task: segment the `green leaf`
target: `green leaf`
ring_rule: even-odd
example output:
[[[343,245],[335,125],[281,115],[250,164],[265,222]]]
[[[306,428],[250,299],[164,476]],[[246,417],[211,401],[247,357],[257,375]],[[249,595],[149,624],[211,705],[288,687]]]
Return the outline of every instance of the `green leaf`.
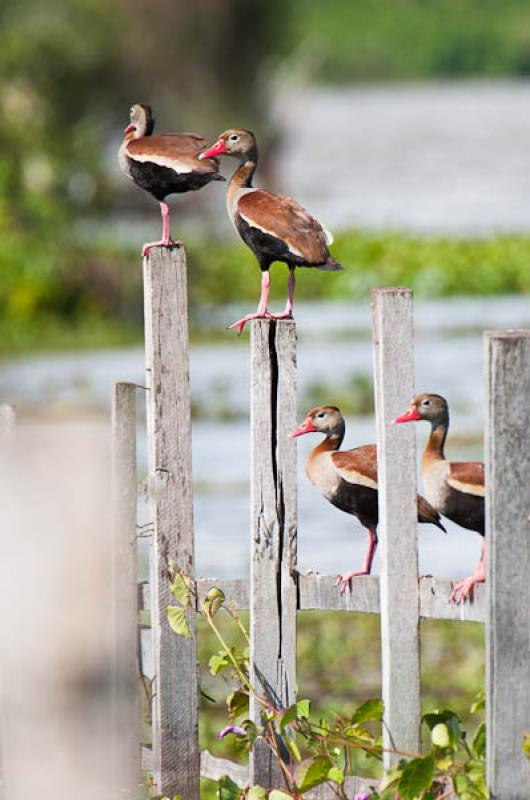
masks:
[[[222,606],[225,600],[225,596],[221,589],[213,587],[208,593],[204,601],[204,606],[207,613],[212,619],[217,613]]]
[[[216,796],[218,800],[239,800],[241,793],[239,786],[235,782],[231,780],[229,776],[225,775],[218,781],[217,792]]]
[[[240,690],[236,690],[228,695],[226,702],[227,707],[230,718],[233,719],[243,714],[247,714],[249,709],[249,698],[248,694]]]
[[[231,663],[227,656],[221,652],[220,653],[212,655],[209,660],[209,667],[211,674],[215,676],[224,669],[230,666]]]
[[[327,776],[329,780],[335,783],[340,784],[344,784],[344,774],[342,770],[337,767],[333,766],[329,771]]]
[[[185,607],[190,607],[190,578],[179,570],[174,576],[170,589],[174,597]]]
[[[352,716],[350,722],[353,724],[371,721],[377,721],[382,720],[384,711],[384,706],[381,700],[377,699],[369,699],[356,709],[356,710]]]
[[[190,630],[187,622],[185,609],[178,607],[171,606],[167,608],[167,616],[170,627],[176,634],[187,638],[191,638]]]
[[[301,756],[300,751],[296,742],[294,738],[286,737],[285,741],[287,746],[289,750],[292,754],[297,762],[301,762]]]
[[[303,718],[308,719],[310,715],[311,707],[311,701],[308,699],[303,699],[296,702],[297,714],[298,718]]]
[[[482,691],[477,694],[477,698],[475,702],[471,705],[470,709],[471,713],[475,713],[479,711],[483,711],[485,708],[485,693],[486,692]]]
[[[316,756],[304,760],[296,767],[294,778],[298,791],[302,794],[323,783],[328,779],[328,774],[333,765],[330,759],[326,756]]]
[[[434,771],[434,761],[431,755],[423,758],[417,758],[410,761],[404,766],[401,777],[398,784],[398,793],[402,800],[413,800],[421,792],[429,788],[432,782]]]
[[[272,790],[269,794],[269,800],[292,800],[292,796],[280,790]]]
[[[267,791],[263,788],[259,786],[254,786],[249,789],[247,796],[247,800],[267,800]]]
[[[462,732],[458,716],[453,712],[449,710],[444,710],[442,711],[436,711],[424,715],[422,719],[428,726],[431,731],[439,724],[445,724],[448,730],[450,738],[450,745],[453,749],[457,748],[459,742],[462,737]]]
[[[482,722],[478,727],[475,733],[472,741],[471,746],[472,751],[477,758],[485,758],[486,740],[486,729],[485,722]]]
[[[457,796],[463,800],[485,800],[488,796],[482,789],[474,784],[469,775],[463,772],[459,772],[453,778],[453,783]]]
[[[432,742],[436,747],[445,748],[449,747],[451,744],[451,740],[449,731],[445,723],[438,723],[432,728],[431,733],[431,738]]]

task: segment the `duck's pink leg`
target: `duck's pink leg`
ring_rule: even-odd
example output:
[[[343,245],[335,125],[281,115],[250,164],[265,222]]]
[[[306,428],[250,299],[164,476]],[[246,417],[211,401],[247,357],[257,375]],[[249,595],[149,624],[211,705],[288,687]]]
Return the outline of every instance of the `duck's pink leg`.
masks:
[[[474,586],[479,583],[485,582],[486,576],[486,543],[484,538],[482,546],[482,553],[480,561],[474,575],[455,583],[453,590],[450,597],[450,602],[455,602],[459,605],[467,599],[473,601]]]
[[[288,319],[292,318],[293,314],[295,283],[295,270],[291,267],[289,272],[288,285],[288,299],[284,311],[280,314],[269,314],[270,317],[276,319]]]
[[[229,326],[228,325],[228,330],[238,328],[238,336],[242,333],[245,325],[249,320],[263,318],[267,318],[270,316],[267,310],[270,287],[270,275],[268,270],[264,270],[262,273],[261,288],[261,293],[257,311],[247,315],[241,319]]]
[[[160,206],[162,218],[162,236],[161,240],[144,244],[142,250],[142,256],[145,257],[153,247],[162,246],[168,247],[176,244],[170,235],[170,230],[169,207],[165,202],[161,201]]]
[[[368,548],[366,553],[362,570],[350,572],[338,576],[336,583],[342,594],[348,587],[351,591],[351,578],[371,574],[372,564],[378,542],[377,533],[375,528],[368,530],[369,541]]]

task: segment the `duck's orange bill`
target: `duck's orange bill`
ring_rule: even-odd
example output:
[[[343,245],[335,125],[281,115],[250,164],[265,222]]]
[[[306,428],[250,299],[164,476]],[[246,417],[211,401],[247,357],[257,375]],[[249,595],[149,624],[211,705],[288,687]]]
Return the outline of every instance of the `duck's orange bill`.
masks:
[[[394,424],[421,420],[422,419],[417,410],[416,406],[413,406],[403,414],[399,416],[394,420]]]
[[[303,434],[311,432],[316,432],[317,430],[314,425],[311,419],[307,418],[302,424],[288,434],[288,438],[294,438]]]
[[[225,154],[227,153],[225,142],[221,138],[210,147],[198,155],[199,160]]]

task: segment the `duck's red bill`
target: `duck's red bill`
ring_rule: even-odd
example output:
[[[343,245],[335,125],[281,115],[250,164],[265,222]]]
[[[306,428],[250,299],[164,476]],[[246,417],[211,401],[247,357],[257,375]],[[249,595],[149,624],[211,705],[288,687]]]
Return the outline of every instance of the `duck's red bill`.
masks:
[[[124,133],[126,134],[136,129],[136,127],[135,125],[131,123],[124,129]]]
[[[211,146],[211,147],[202,152],[198,157],[201,159],[213,157],[225,154],[227,153],[225,142],[221,139],[220,139]]]
[[[293,438],[311,432],[316,432],[316,429],[311,419],[306,419],[302,424],[295,429],[289,433],[288,437]]]
[[[416,406],[413,406],[403,414],[399,416],[394,420],[394,424],[421,420],[422,419],[417,410]]]

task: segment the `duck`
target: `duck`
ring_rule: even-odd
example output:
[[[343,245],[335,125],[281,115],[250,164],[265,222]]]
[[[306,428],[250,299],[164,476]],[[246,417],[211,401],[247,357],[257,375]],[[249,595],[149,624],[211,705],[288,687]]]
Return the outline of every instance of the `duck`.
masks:
[[[194,133],[165,134],[153,136],[155,122],[151,106],[141,103],[136,103],[130,107],[130,122],[124,130],[124,135],[118,153],[118,161],[122,172],[137,185],[152,195],[160,204],[163,225],[162,238],[158,241],[144,244],[141,256],[146,257],[152,248],[158,246],[170,247],[176,244],[170,234],[170,221],[169,208],[164,199],[169,195],[198,190],[213,181],[224,181],[225,179],[219,172],[219,163],[215,158],[198,160],[197,156],[204,150],[208,140]]]
[[[329,502],[342,511],[355,516],[368,533],[368,545],[362,569],[339,575],[336,582],[342,594],[351,585],[352,578],[370,574],[378,542],[377,532],[378,515],[377,450],[375,443],[344,451],[340,450],[345,434],[345,420],[339,408],[331,405],[321,405],[310,410],[301,424],[289,434],[289,439],[313,432],[324,434],[324,439],[310,452],[305,464],[305,470],[309,479]],[[432,524],[446,532],[438,513],[422,496],[418,494],[418,522]]]
[[[232,156],[240,162],[231,178],[227,192],[227,211],[237,233],[254,254],[261,270],[261,293],[256,313],[251,313],[229,326],[229,330],[237,328],[239,336],[249,320],[262,318],[291,319],[293,313],[296,267],[315,268],[326,271],[335,271],[344,269],[330,254],[328,247],[332,242],[332,235],[297,202],[288,197],[253,187],[253,179],[258,161],[258,149],[255,135],[250,130],[233,128],[221,133],[215,143],[201,154],[199,158],[216,158],[220,156]],[[287,304],[281,314],[273,314],[268,311],[268,304],[270,285],[270,266],[275,261],[286,263],[289,269]]]
[[[431,433],[421,459],[421,472],[427,499],[438,512],[462,527],[477,532],[483,537],[481,559],[473,575],[455,583],[450,600],[459,604],[472,599],[475,585],[485,581],[486,559],[485,534],[485,472],[483,463],[476,461],[461,462],[447,460],[444,451],[449,425],[449,408],[446,399],[441,395],[430,393],[421,393],[414,398],[409,409],[395,419],[395,423],[404,423],[416,421],[428,421],[431,426]]]

